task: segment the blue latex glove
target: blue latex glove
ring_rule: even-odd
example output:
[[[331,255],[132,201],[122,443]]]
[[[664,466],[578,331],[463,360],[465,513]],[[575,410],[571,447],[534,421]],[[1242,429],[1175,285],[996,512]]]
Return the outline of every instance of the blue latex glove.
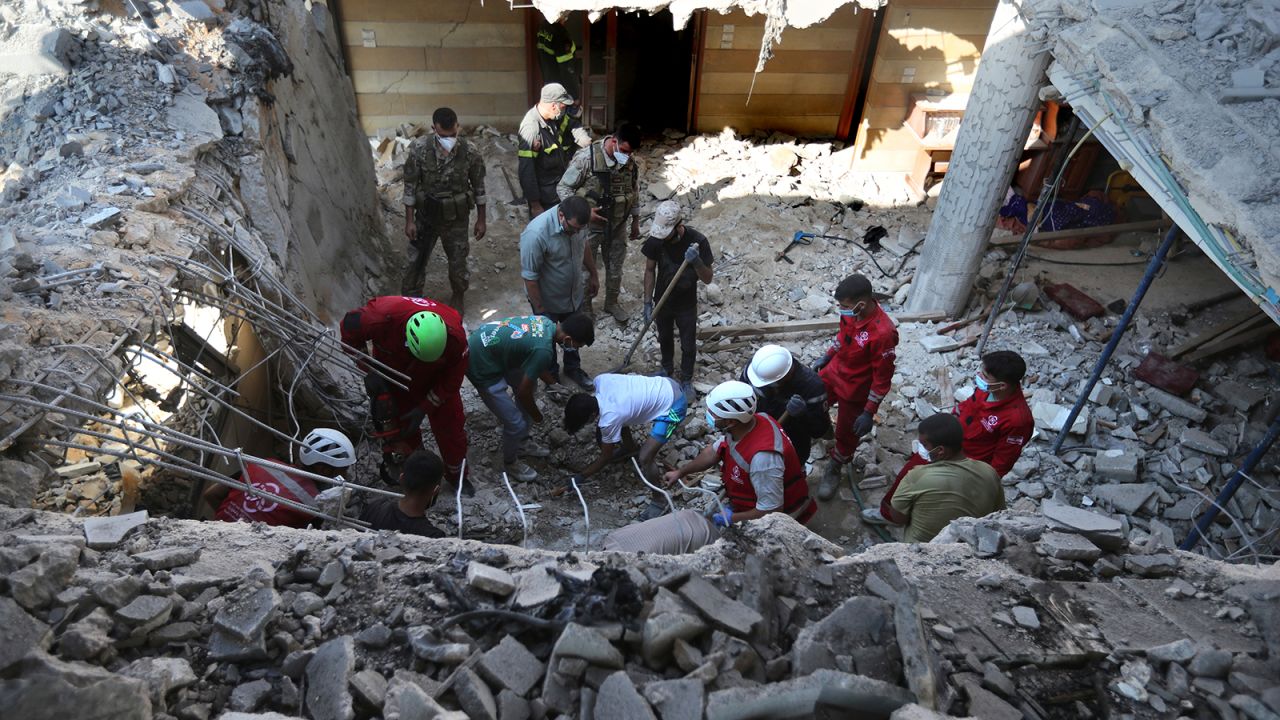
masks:
[[[731,508],[727,506],[722,506],[720,510],[714,513],[711,517],[713,525],[720,528],[728,528],[732,522],[733,512]]]
[[[873,426],[873,417],[871,413],[865,411],[854,421],[853,428],[853,433],[859,437],[867,435],[871,430]]]
[[[702,264],[699,250],[696,243],[691,243],[686,250],[684,254],[684,260],[692,265],[697,266]]]
[[[806,411],[807,405],[801,396],[797,394],[793,394],[786,404],[785,410],[788,415],[793,418],[797,418],[803,416]]]

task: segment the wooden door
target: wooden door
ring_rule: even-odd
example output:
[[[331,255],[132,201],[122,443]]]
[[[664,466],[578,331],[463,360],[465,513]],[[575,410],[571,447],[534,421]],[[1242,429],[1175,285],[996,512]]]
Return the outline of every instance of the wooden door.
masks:
[[[592,24],[584,13],[583,28],[585,43],[583,102],[583,124],[600,132],[610,132],[615,121],[613,101],[616,87],[617,26],[618,19],[616,12],[612,10]]]

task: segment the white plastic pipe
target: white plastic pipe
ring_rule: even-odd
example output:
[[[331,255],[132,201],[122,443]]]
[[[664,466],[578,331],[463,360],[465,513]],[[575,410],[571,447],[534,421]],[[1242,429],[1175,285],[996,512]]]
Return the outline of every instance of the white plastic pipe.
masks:
[[[527,547],[527,523],[523,507],[513,488],[508,478],[508,474],[504,471],[501,475],[515,505],[522,524],[522,547]]]
[[[577,495],[583,510],[586,535],[584,543],[584,551],[589,551],[590,547],[590,532],[591,532],[588,507],[576,481],[576,477],[572,476],[570,478],[572,487]]]
[[[462,461],[458,478],[455,499],[457,511],[458,540],[463,539],[463,513],[461,500],[463,479],[465,478],[466,468],[466,458],[464,457]]]
[[[676,513],[673,500],[670,494],[663,489],[649,482],[645,477],[635,457],[631,457],[631,462],[637,474],[645,485],[662,495],[666,500],[672,514]]]

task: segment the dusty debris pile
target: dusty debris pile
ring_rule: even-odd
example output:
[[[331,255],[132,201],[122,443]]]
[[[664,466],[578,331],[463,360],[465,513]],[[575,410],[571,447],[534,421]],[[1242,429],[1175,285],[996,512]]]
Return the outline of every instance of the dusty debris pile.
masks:
[[[1115,522],[1089,511],[1054,508],[1040,518],[1009,514],[955,524],[946,532],[961,544],[885,545],[861,555],[837,558],[838,550],[781,515],[756,522],[689,557],[566,555],[391,535],[283,530],[241,524],[213,525],[129,516],[78,523],[62,515],[1,511],[0,559],[7,577],[0,603],[7,638],[0,659],[0,700],[23,718],[66,717],[89,705],[132,718],[207,718],[259,712],[320,720],[362,718],[742,718],[864,713],[869,717],[933,717],[922,708],[980,717],[1088,717],[1109,712],[1186,712],[1203,703],[1260,717],[1279,709],[1275,605],[1280,579],[1266,572],[1128,545]]]

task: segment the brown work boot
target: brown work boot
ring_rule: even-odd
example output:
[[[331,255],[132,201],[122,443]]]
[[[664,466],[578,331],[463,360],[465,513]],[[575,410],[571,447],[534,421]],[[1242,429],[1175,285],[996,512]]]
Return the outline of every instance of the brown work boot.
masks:
[[[612,299],[607,299],[604,308],[604,312],[610,315],[620,324],[626,324],[629,319],[629,314],[620,304],[616,297]]]

